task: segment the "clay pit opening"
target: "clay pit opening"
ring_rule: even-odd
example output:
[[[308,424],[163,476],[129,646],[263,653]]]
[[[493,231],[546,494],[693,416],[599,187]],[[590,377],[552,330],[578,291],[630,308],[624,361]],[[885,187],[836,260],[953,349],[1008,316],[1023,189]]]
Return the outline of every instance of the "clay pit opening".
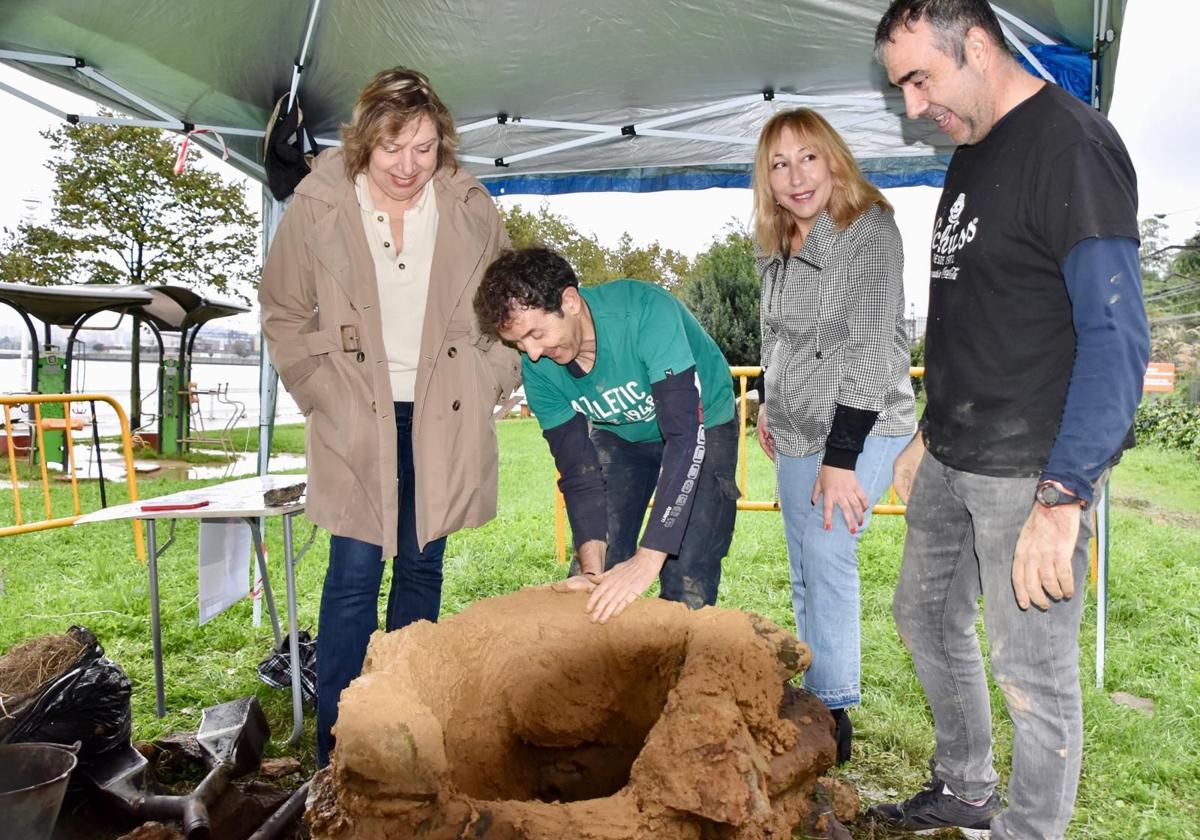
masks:
[[[581,661],[553,643],[545,644],[537,654],[555,662],[555,667],[542,670],[538,679],[510,683],[492,699],[504,705],[509,730],[483,748],[479,742],[446,745],[452,779],[461,792],[478,800],[506,800],[568,803],[612,796],[629,783],[631,770],[650,732],[663,713],[669,692],[676,686],[685,655],[683,639],[669,644],[654,643],[629,647],[612,656]],[[453,718],[445,725],[448,733],[457,731]],[[482,765],[491,768],[486,775],[474,771]]]

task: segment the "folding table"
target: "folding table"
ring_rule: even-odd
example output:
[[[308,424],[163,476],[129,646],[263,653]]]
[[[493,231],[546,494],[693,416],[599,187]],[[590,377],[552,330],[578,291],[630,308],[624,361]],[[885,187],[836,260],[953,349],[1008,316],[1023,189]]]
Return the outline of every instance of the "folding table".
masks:
[[[264,500],[264,491],[292,486],[307,480],[303,474],[257,476],[179,492],[102,509],[81,517],[75,522],[76,526],[99,522],[139,519],[145,522],[148,538],[148,561],[152,640],[155,670],[157,715],[162,718],[166,712],[164,687],[157,560],[174,542],[175,521],[182,519],[241,519],[249,525],[277,648],[282,637],[269,578],[259,521],[274,517],[282,517],[288,620],[289,650],[292,677],[293,729],[288,744],[296,744],[299,739],[303,718],[298,637],[295,566],[311,544],[312,536],[297,552],[293,545],[293,518],[304,511],[303,499],[285,505],[267,506]],[[160,520],[171,521],[171,533],[161,548],[156,541],[156,523]]]

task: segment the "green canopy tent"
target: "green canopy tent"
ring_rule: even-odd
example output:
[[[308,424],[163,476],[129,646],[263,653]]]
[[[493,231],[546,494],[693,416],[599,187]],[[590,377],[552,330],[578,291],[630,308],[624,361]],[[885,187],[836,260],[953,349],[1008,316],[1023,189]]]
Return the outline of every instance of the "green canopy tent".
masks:
[[[888,0],[567,0],[555,4],[520,0],[309,0],[306,6],[292,0],[213,0],[200,6],[157,0],[0,0],[0,61],[129,114],[130,118],[57,114],[79,121],[130,121],[181,132],[204,128],[220,132],[234,167],[263,182],[262,133],[280,96],[298,100],[319,144],[333,144],[358,90],[378,69],[400,63],[424,70],[454,113],[462,136],[461,161],[496,194],[683,189],[746,185],[757,131],[775,109],[802,103],[819,109],[846,139],[869,178],[884,187],[939,183],[951,149],[933,129],[903,119],[903,105],[872,57],[873,29]],[[1113,89],[1125,0],[1003,0],[993,3],[1013,51],[1037,73],[1066,86],[1098,108],[1107,109]],[[260,467],[265,470],[276,380],[264,358],[261,395]],[[282,207],[264,192],[264,226],[268,240]],[[198,134],[195,141],[213,151],[223,147],[213,134]],[[9,93],[44,106],[26,92],[1,84]]]

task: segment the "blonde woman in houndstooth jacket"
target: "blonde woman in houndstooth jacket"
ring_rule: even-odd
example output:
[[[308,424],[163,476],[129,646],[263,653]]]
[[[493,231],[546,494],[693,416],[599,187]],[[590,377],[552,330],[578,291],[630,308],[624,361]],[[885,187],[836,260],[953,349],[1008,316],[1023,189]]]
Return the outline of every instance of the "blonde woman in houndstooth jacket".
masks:
[[[778,112],[765,125],[758,141],[753,180],[758,267],[762,282],[760,309],[763,369],[758,438],[764,450],[775,462],[788,551],[797,634],[813,648],[813,661],[804,685],[831,708],[837,725],[838,763],[849,760],[852,728],[845,709],[860,702],[860,643],[857,545],[874,505],[890,483],[893,460],[914,434],[914,399],[909,377],[909,350],[904,321],[902,241],[888,201],[861,173],[846,144],[824,118],[808,108]]]

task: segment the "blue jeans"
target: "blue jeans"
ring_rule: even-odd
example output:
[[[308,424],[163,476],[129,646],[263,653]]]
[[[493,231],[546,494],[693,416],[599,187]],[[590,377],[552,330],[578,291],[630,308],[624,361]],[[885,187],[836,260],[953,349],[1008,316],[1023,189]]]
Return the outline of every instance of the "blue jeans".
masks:
[[[1063,837],[1072,813],[1080,769],[1083,735],[1078,636],[1085,594],[1091,515],[1082,511],[1079,537],[1072,560],[1076,594],[1041,611],[1035,607],[1020,611],[1012,589],[1011,572],[1017,540],[1031,510],[1037,479],[992,477],[959,471],[944,465],[927,453],[917,470],[906,515],[908,527],[903,564],[892,608],[900,636],[908,647],[933,714],[936,740],[933,771],[955,794],[970,801],[988,797],[999,782],[993,765],[990,699],[976,627],[979,596],[983,597],[984,626],[989,640],[993,678],[1003,693],[1014,732],[1007,809],[990,824],[994,840]]]
[[[867,436],[854,473],[870,501],[863,525],[851,534],[838,507],[833,507],[832,530],[824,530],[822,500],[815,505],[811,501],[822,454],[798,458],[777,453],[777,484],[788,551],[793,605],[797,636],[811,646],[814,661],[804,676],[805,687],[833,710],[860,703],[860,600],[857,545],[871,518],[870,509],[891,484],[893,462],[911,438],[907,436]]]
[[[699,474],[691,511],[678,555],[669,556],[659,575],[661,599],[681,602],[693,609],[715,604],[721,575],[721,564],[731,544],[739,493],[735,478],[738,449],[738,429],[736,420],[705,430],[705,456]],[[608,521],[607,570],[635,554],[649,503],[660,475],[664,442],[630,443],[608,431],[597,429],[591,433],[604,478]]]
[[[335,741],[331,731],[336,719],[341,692],[361,671],[369,638],[379,625],[377,608],[384,566],[381,547],[349,537],[331,535],[329,561],[320,604],[319,636],[316,672],[318,693],[317,714],[317,764],[325,767]],[[436,622],[440,609],[442,572],[445,537],[427,543],[422,550],[417,544],[415,520],[415,482],[412,447],[412,403],[394,403],[397,431],[397,476],[399,495],[398,555],[393,559],[393,573],[388,598],[385,627],[390,632],[422,619]]]

